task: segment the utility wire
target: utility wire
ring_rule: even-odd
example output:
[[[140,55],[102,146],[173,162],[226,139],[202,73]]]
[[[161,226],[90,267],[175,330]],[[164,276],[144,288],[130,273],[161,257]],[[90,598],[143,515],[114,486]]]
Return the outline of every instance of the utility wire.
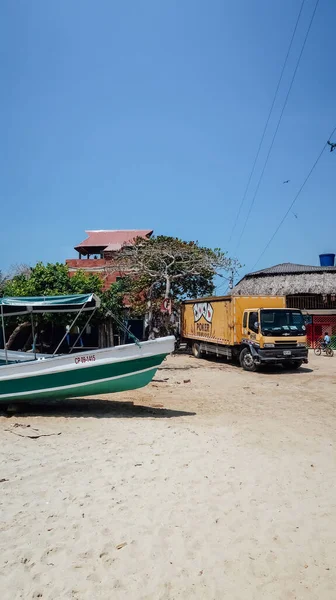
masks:
[[[318,163],[327,145],[327,141],[323,147],[314,163],[305,179],[286,212],[269,240],[266,245],[259,257],[253,266],[251,272],[253,272],[256,266],[259,262],[272,242],[285,220],[290,212],[310,177]],[[336,126],[332,132],[328,139],[329,140],[332,138],[336,130]]]
[[[230,243],[241,213],[242,208],[246,198],[259,156],[271,116],[278,94],[280,86],[287,63],[297,29],[300,19],[303,8],[306,0],[302,0],[301,6],[299,12],[290,42],[277,85],[269,112],[266,121],[259,144],[257,151],[247,183],[244,192],[243,196],[240,203],[238,211],[233,225],[228,243]]]
[[[296,65],[284,103],[277,124],[265,161],[259,180],[246,217],[243,228],[239,237],[236,247],[235,252],[236,252],[244,233],[259,190],[261,182],[269,160],[271,153],[282,119],[296,75],[304,50],[309,34],[316,12],[320,0],[316,0],[315,7],[311,18],[309,24],[301,49]]]
[[[225,296],[226,294],[230,288],[230,283],[228,286],[227,280],[226,282],[222,282],[218,287],[217,285],[215,291],[217,296],[217,292],[226,285],[226,290],[224,294]],[[234,287],[234,286],[235,285],[231,286]],[[225,279],[227,279],[226,277]]]
[[[231,269],[231,274],[229,277],[221,276],[225,281],[223,282],[215,288],[217,294],[217,291],[226,285],[227,286],[226,289],[225,296],[229,289],[233,289],[234,285],[234,279],[237,272],[235,268]]]
[[[230,287],[230,279],[229,277],[221,276],[225,281],[224,281],[217,286],[215,287],[215,291],[217,295],[217,291],[225,286],[227,286],[227,289],[231,288]]]

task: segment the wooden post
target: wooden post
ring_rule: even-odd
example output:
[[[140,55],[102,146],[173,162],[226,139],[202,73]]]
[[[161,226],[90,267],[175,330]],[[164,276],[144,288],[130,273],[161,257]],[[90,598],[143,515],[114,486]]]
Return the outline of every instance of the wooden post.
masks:
[[[113,323],[112,319],[109,319],[109,347],[113,347],[114,345],[114,338]]]
[[[2,332],[3,340],[5,355],[6,364],[8,364],[8,360],[7,347],[6,340],[5,329],[4,318],[3,305],[1,305],[1,312],[2,328]]]

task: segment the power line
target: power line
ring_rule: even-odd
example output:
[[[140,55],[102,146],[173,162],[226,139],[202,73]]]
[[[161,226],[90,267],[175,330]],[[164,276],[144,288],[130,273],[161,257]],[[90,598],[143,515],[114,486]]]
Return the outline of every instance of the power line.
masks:
[[[226,283],[223,283],[218,286],[217,286],[215,291],[216,293],[216,295],[218,295],[218,291],[226,285],[226,289],[223,295],[226,295],[229,290],[233,288],[232,287]]]
[[[256,266],[272,242],[285,220],[290,212],[310,177],[313,172],[323,153],[328,143],[325,143],[317,158],[314,163],[305,179],[286,212],[263,250],[256,262],[253,266],[251,270],[253,272]],[[332,132],[328,139],[330,140],[336,131],[336,126]]]
[[[261,149],[265,136],[266,132],[275,103],[278,93],[284,72],[287,65],[288,60],[296,32],[300,19],[303,8],[306,0],[302,0],[301,6],[299,12],[292,35],[284,62],[282,68],[275,92],[273,98],[272,102],[261,137],[257,151],[247,183],[243,196],[241,200],[237,214],[233,225],[228,243],[230,243],[235,229],[240,217],[241,211],[247,195]]]
[[[237,273],[236,268],[232,268],[230,272],[230,276],[229,277],[221,276],[225,281],[218,286],[216,286],[216,294],[217,292],[217,291],[226,285],[227,286],[226,289],[225,296],[228,291],[228,290],[233,289],[235,276]]]
[[[304,50],[309,34],[316,12],[320,0],[316,0],[315,6],[309,24],[301,49],[294,71],[287,94],[282,108],[272,140],[268,151],[262,171],[253,197],[245,220],[244,225],[238,240],[235,251],[236,252],[238,248],[244,233],[257,195],[260,187],[261,182],[263,178],[274,144],[282,119],[296,75]]]
[[[229,287],[227,287],[223,294],[220,295],[225,296],[226,296],[231,288]],[[218,295],[217,293],[219,288],[217,288],[216,291],[216,295]]]
[[[222,282],[222,283],[215,287],[215,291],[217,295],[217,291],[225,286],[227,286],[227,289],[231,288],[230,287],[230,280],[231,278],[233,282],[234,280],[232,275],[232,278],[223,276],[221,274],[221,276],[225,281]]]

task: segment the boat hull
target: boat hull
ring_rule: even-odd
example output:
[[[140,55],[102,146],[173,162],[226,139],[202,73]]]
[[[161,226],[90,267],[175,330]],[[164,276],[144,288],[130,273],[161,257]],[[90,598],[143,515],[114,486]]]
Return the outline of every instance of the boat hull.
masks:
[[[27,401],[48,398],[57,399],[100,394],[107,394],[140,388],[148,384],[154,376],[157,369],[169,352],[173,351],[174,343],[174,338],[169,337],[143,343],[140,348],[133,344],[109,349],[99,350],[89,354],[82,352],[81,353],[3,367],[0,370],[0,402]]]

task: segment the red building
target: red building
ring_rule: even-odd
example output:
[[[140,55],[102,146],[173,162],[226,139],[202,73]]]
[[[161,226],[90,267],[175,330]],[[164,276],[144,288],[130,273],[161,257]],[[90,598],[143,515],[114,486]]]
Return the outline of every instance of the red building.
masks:
[[[114,271],[113,267],[115,256],[124,245],[132,245],[137,237],[150,238],[153,232],[152,230],[91,230],[86,232],[88,237],[74,248],[78,253],[78,258],[65,260],[71,277],[78,269],[93,274],[98,274],[104,282],[104,289],[108,289],[111,284],[116,282],[121,275],[118,270]]]

